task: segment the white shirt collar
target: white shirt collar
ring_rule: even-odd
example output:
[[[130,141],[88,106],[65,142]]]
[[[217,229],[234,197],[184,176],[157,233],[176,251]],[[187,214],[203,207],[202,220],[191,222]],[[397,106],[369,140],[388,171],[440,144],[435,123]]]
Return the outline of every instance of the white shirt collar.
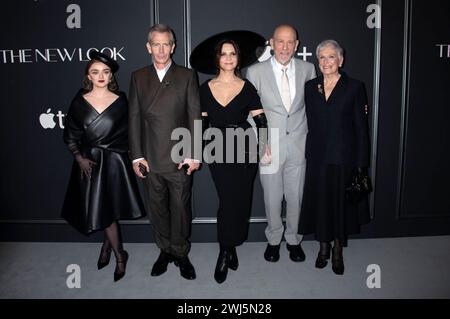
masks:
[[[159,69],[155,67],[157,66],[154,64],[154,67],[157,73],[158,77],[161,83],[172,63],[172,61],[170,61],[163,69]]]
[[[274,56],[272,56],[271,60],[273,68],[281,73],[283,68],[287,67],[287,73],[292,73],[294,70],[294,60],[293,62],[294,57],[292,57],[289,63],[285,66],[278,62]]]
[[[290,61],[287,66],[287,74],[289,82],[289,88],[290,92],[291,102],[293,102],[296,94],[297,89],[296,88],[296,81],[295,77],[296,77],[295,65],[294,56]],[[277,86],[281,93],[281,81],[282,69],[286,66],[284,66],[277,61],[276,61],[275,57],[271,57],[272,68],[274,73]]]

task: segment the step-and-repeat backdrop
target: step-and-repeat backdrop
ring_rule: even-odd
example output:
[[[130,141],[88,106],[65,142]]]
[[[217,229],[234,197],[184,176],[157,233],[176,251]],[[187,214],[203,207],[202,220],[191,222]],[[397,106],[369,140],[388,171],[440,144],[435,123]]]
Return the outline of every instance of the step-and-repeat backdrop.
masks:
[[[330,38],[338,40],[346,49],[346,70],[351,76],[363,80],[367,86],[369,101],[373,99],[375,33],[377,21],[377,6],[370,1],[273,1],[269,0],[235,1],[208,1],[204,0],[180,1],[155,1],[135,0],[131,2],[116,0],[89,1],[85,0],[73,1],[40,0],[35,1],[4,1],[0,15],[2,22],[0,52],[2,111],[0,130],[2,138],[1,220],[35,220],[58,219],[68,179],[72,159],[62,140],[64,117],[71,100],[80,87],[85,65],[91,50],[99,50],[110,55],[120,63],[120,69],[117,76],[121,90],[127,92],[130,75],[133,70],[150,63],[150,58],[146,51],[145,44],[149,26],[155,21],[173,25],[177,36],[177,49],[174,59],[179,64],[186,66],[190,52],[197,44],[211,35],[228,30],[249,30],[259,33],[269,40],[275,26],[281,23],[293,24],[298,30],[301,43],[296,57],[316,64],[315,47],[322,40]],[[193,203],[195,219],[215,217],[217,208],[217,197],[208,169],[203,169],[195,177]],[[256,178],[253,217],[264,217],[261,186]],[[199,74],[200,83],[208,77],[203,74]]]

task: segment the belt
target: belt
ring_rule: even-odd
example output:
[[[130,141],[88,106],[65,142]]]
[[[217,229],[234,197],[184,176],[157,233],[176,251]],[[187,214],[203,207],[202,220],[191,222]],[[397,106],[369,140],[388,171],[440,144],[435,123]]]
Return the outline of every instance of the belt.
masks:
[[[231,128],[241,128],[245,125],[252,126],[247,121],[236,124],[229,124],[222,126],[215,125],[211,125],[211,127],[222,129]]]

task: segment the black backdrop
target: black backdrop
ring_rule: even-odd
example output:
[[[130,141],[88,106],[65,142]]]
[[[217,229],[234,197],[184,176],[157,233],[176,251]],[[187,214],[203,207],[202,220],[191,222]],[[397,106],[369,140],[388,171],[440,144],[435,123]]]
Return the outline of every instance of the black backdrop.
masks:
[[[151,62],[144,46],[149,26],[156,22],[166,23],[172,26],[177,36],[177,47],[174,57],[175,63],[188,66],[189,53],[205,38],[221,31],[243,29],[256,31],[268,39],[277,23],[290,23],[298,29],[301,42],[298,57],[317,64],[314,55],[315,47],[322,39],[333,38],[346,48],[345,70],[349,75],[365,82],[369,99],[372,148],[372,171],[375,188],[372,198],[372,223],[364,227],[362,237],[450,234],[449,171],[445,164],[450,162],[450,130],[447,123],[449,113],[448,94],[445,83],[450,73],[449,2],[444,0],[393,0],[389,1],[349,0],[336,1],[260,0],[238,0],[220,1],[198,0],[133,1],[107,0],[89,1],[25,0],[3,1],[0,13],[1,24],[0,61],[3,114],[0,129],[2,139],[0,240],[98,240],[98,234],[87,238],[78,234],[59,218],[72,158],[62,142],[62,120],[72,98],[80,85],[89,49],[95,48],[114,55],[121,67],[117,75],[121,89],[127,93],[130,72]],[[193,194],[193,241],[214,241],[217,198],[208,168],[195,174]],[[249,240],[264,240],[264,215],[261,186],[256,178]],[[130,241],[152,241],[148,220],[124,222],[124,239]],[[373,26],[374,9],[381,8],[381,29]],[[200,83],[208,78],[200,74]]]

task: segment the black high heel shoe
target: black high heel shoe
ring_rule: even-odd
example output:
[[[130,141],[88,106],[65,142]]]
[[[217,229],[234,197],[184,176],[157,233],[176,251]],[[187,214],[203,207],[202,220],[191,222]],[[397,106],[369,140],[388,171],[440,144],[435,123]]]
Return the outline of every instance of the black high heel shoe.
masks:
[[[116,260],[116,267],[117,269],[117,264],[124,264],[124,268],[123,272],[119,272],[115,271],[114,274],[114,282],[116,282],[123,278],[125,276],[126,266],[129,256],[127,252],[125,251],[123,251],[122,256],[122,260]]]
[[[321,248],[320,250],[315,263],[315,267],[320,269],[324,268],[327,265],[328,261],[326,260],[330,259],[331,244],[327,243],[326,246],[325,248],[324,246],[324,250],[323,252]]]
[[[99,270],[105,267],[109,264],[111,255],[111,250],[112,252],[111,246],[109,249],[105,250],[102,249],[98,260],[97,265],[98,270]],[[104,256],[106,256],[106,258],[101,258]]]
[[[344,271],[344,266],[342,250],[341,248],[338,253],[335,248],[336,247],[333,247],[332,252],[332,269],[335,274],[339,275],[343,275]]]

